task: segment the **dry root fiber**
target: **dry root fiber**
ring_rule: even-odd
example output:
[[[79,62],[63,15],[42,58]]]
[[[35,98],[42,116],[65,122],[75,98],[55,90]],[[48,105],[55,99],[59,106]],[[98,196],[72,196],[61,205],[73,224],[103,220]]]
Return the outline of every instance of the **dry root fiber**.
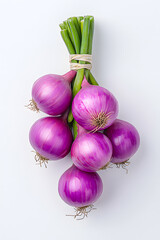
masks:
[[[125,170],[127,175],[128,173],[128,168],[126,167],[128,167],[130,163],[129,160],[119,163],[116,163],[116,167],[119,168],[121,168]]]
[[[101,168],[98,170],[106,170],[108,168],[113,168],[112,164],[109,162]]]
[[[81,220],[85,218],[86,217],[88,217],[88,213],[91,212],[91,211],[97,209],[93,207],[95,206],[93,205],[89,205],[87,206],[74,208],[75,210],[75,214],[73,215],[65,215],[68,216],[72,216],[77,220]]]
[[[46,168],[47,168],[48,160],[50,160],[40,155],[38,152],[32,151],[33,152],[35,153],[34,159],[35,157],[36,164],[40,165],[40,167],[42,167],[43,163]]]
[[[126,172],[126,174],[128,174],[128,170],[127,167],[128,167],[130,163],[128,159],[127,161],[126,161],[119,163],[114,163],[108,162],[105,166],[98,170],[105,170],[109,168],[113,168],[114,166],[115,164],[117,168],[121,168],[125,170]]]
[[[29,104],[24,107],[27,107],[29,109],[38,113],[39,111],[39,110],[35,101],[32,99],[33,100],[29,100]]]
[[[101,112],[97,115],[93,115],[92,113],[92,126],[94,126],[94,129],[91,131],[89,131],[93,133],[95,132],[102,128],[104,128],[110,118],[110,117],[112,114],[112,112],[107,113],[107,114],[103,112]]]

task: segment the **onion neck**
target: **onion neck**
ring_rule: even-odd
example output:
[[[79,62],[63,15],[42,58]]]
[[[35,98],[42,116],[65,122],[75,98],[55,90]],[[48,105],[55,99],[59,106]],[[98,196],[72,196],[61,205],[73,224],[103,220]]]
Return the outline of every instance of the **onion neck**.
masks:
[[[63,119],[66,121],[67,121],[69,110],[68,108],[63,114],[61,117]]]
[[[81,136],[82,134],[87,133],[87,130],[82,127],[77,123],[77,136]]]
[[[85,88],[91,86],[91,83],[90,85],[86,78],[85,76],[84,76],[81,86],[83,88]]]
[[[63,78],[69,83],[73,82],[72,81],[75,77],[77,72],[73,70],[70,71],[63,75]]]

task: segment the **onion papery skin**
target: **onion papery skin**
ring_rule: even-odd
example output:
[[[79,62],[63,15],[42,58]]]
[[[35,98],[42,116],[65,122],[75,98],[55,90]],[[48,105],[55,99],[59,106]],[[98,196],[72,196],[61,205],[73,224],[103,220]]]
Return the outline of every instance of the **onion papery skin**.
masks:
[[[79,125],[80,125],[84,128],[89,131],[94,131],[102,130],[108,127],[113,123],[116,118],[118,114],[118,103],[115,97],[106,89],[102,87],[98,86],[90,86],[81,89],[74,98],[73,101],[72,106],[72,110],[73,116]],[[94,122],[98,117],[102,117],[100,116],[106,116],[106,123],[97,127]]]
[[[109,139],[103,134],[98,132],[96,133],[85,133],[77,137],[73,143],[71,149],[71,157],[73,162],[80,170],[88,172],[95,172],[102,168],[103,167],[110,161],[112,154],[112,145]]]
[[[71,131],[68,126],[66,121],[62,118],[58,117],[46,117],[38,120],[33,124],[30,130],[29,137],[30,142],[35,151],[39,153],[39,154],[47,159],[52,160],[56,160],[60,159],[64,157],[69,153],[73,139]]]
[[[66,74],[62,76],[53,74],[50,74],[43,76],[37,80],[34,84],[32,88],[32,96],[33,102],[35,102],[37,108],[43,112],[54,116],[60,115],[64,113],[66,111],[70,104],[72,99],[72,94],[71,90],[70,83],[73,79],[75,75],[75,71],[71,71]]]
[[[84,172],[80,170],[75,166],[74,165],[64,172],[59,181],[58,188],[59,194],[63,201],[72,206],[77,207],[82,207],[87,206],[92,204],[99,198],[102,193],[103,189],[103,185],[102,181],[100,177],[97,173],[90,173]]]
[[[140,137],[138,132],[134,126],[127,122],[122,120],[116,119],[112,125],[104,131],[104,134],[106,134],[110,140],[112,144],[113,148],[113,153],[111,161],[113,163],[122,163],[128,160],[135,154],[139,147],[140,143]]]

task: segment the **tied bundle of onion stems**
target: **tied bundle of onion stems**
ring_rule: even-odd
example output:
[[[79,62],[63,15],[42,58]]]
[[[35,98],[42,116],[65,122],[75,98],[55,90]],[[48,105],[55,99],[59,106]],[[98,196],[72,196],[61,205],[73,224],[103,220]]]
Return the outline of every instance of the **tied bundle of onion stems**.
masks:
[[[79,17],[73,17],[69,18],[65,21],[59,25],[61,29],[61,35],[66,45],[69,52],[69,54],[87,54],[91,55],[92,53],[92,46],[94,27],[94,17],[92,16],[87,16],[83,17],[81,16]],[[72,84],[72,90],[73,98],[74,98],[76,94],[80,91],[82,82],[84,77],[85,76],[88,81],[89,82],[93,85],[98,85],[94,77],[89,69],[85,69],[83,68],[78,70],[75,78]],[[76,123],[73,117],[71,109],[68,115],[68,123],[73,123],[74,138],[76,138],[77,132],[77,128]],[[79,61],[79,63],[83,64],[86,62],[82,61]],[[73,63],[77,62],[77,60],[72,60]]]

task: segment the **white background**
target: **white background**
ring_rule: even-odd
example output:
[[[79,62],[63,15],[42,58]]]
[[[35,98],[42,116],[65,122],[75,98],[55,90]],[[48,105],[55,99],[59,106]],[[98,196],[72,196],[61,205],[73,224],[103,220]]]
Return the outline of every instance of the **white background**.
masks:
[[[0,240],[57,240],[61,239],[72,240],[88,239],[131,240],[139,239],[143,240],[160,239],[159,228],[160,220],[160,158],[159,154],[160,146],[159,136],[160,130],[160,5],[158,0],[114,0],[110,1],[64,0],[14,0],[0,0],[0,111],[1,115],[0,134],[0,162]],[[120,110],[119,117],[134,124],[139,131],[141,139],[141,145],[139,151],[131,160],[128,176],[123,169],[111,169],[99,173],[103,180],[104,186],[103,196],[95,204],[96,210],[90,213],[89,217],[80,222],[64,215],[74,213],[73,208],[67,205],[60,199],[57,189],[58,180],[62,174],[71,164],[70,157],[57,161],[49,163],[47,169],[35,165],[34,158],[28,139],[29,129],[36,119],[45,115],[29,111],[24,106],[31,97],[31,88],[34,81],[41,76],[48,73],[63,74],[69,70],[68,53],[60,35],[59,23],[71,16],[91,14],[95,16],[95,30],[93,48],[93,72],[98,82],[112,92],[119,101]]]

